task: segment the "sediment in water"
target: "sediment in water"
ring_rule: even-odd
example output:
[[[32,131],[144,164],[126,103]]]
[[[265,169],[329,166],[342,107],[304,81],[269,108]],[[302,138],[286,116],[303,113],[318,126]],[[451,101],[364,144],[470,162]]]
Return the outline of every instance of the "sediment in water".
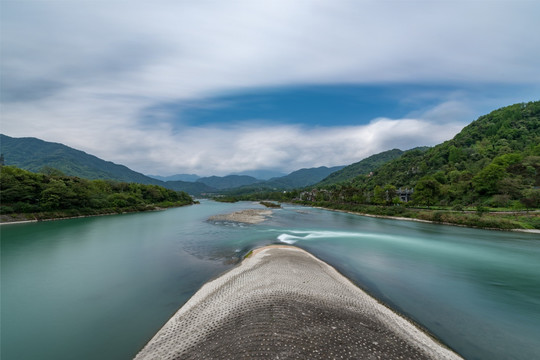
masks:
[[[379,303],[340,274],[335,269],[303,250],[288,246],[270,246],[255,251],[237,267],[203,286],[164,326],[136,357],[137,360],[148,359],[236,359],[240,358],[281,359],[359,359],[461,359],[457,355],[439,344],[411,323]]]

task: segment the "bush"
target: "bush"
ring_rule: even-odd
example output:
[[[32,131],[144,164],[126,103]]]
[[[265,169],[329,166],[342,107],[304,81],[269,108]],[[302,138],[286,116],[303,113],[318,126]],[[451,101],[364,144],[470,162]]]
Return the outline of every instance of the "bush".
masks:
[[[0,214],[10,214],[14,212],[14,209],[12,207],[8,206],[0,205]]]

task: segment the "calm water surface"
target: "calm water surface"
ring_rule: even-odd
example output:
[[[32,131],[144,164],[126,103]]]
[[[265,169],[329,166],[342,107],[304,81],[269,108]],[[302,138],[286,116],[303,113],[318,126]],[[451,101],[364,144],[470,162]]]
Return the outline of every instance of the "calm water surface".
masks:
[[[363,217],[317,209],[289,206],[275,211],[273,217],[263,224],[241,226],[230,223],[213,223],[206,221],[209,216],[249,208],[262,207],[251,203],[224,204],[204,201],[200,205],[159,212],[99,217],[5,226],[1,226],[1,359],[6,360],[47,359],[130,359],[202,284],[230,268],[251,248],[274,243],[289,243],[304,248],[332,265],[374,296],[428,329],[446,344],[468,359],[538,359],[540,348],[540,235],[492,231]]]

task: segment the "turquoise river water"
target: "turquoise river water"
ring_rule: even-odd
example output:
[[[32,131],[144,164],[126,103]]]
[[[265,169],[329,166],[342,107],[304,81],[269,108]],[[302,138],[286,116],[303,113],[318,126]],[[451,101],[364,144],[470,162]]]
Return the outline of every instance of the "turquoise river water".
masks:
[[[157,331],[204,283],[230,268],[252,248],[275,243],[289,243],[303,248],[332,265],[366,291],[427,329],[444,343],[468,359],[540,359],[540,236],[536,234],[491,231],[404,221],[371,218],[311,208],[290,206],[275,210],[272,218],[262,224],[252,225],[207,222],[209,216],[250,208],[263,208],[253,203],[225,204],[203,200],[200,205],[171,209],[165,211],[1,226],[1,359],[6,360],[49,359],[131,359]]]

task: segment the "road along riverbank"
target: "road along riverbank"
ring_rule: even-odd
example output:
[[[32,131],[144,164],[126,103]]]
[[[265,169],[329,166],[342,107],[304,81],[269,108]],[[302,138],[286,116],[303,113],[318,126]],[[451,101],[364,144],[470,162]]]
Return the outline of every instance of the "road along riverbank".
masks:
[[[437,342],[410,322],[379,303],[327,264],[305,251],[292,246],[268,246],[252,252],[240,265],[202,287],[163,327],[137,355],[135,359],[193,359],[202,358],[227,359],[236,358],[287,359],[308,358],[313,359],[352,358],[419,359],[460,359],[460,357]]]

